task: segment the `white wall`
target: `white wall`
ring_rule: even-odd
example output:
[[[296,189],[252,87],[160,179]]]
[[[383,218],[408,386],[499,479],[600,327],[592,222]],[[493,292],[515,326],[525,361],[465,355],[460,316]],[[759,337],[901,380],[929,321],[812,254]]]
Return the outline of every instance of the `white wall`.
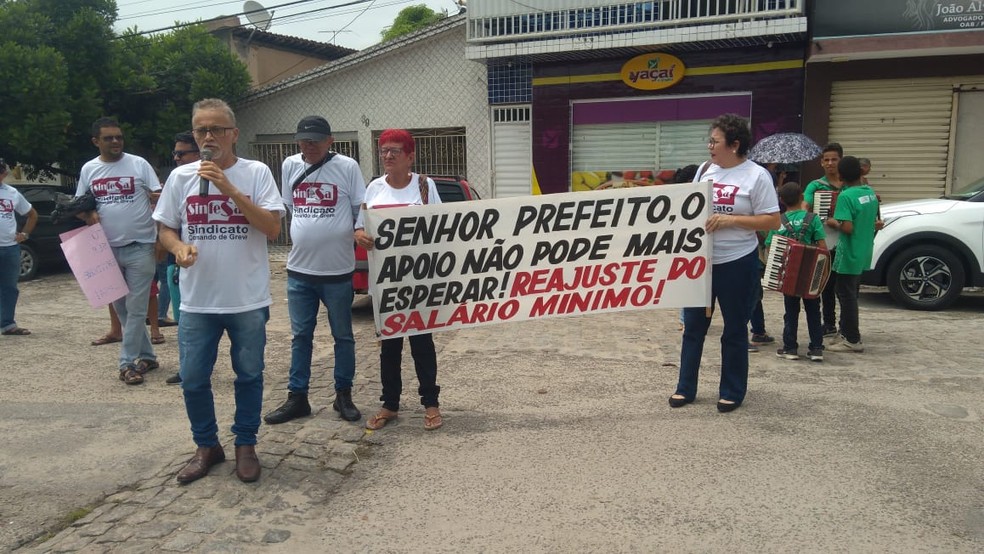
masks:
[[[463,25],[456,25],[441,34],[423,39],[271,95],[237,108],[238,125],[241,131],[239,153],[250,158],[250,145],[257,135],[294,134],[298,120],[306,115],[320,115],[328,119],[334,133],[357,131],[363,173],[368,180],[372,171],[371,131],[392,128],[466,127],[467,139],[467,178],[483,197],[491,197],[489,116],[485,65],[464,59],[465,30]]]

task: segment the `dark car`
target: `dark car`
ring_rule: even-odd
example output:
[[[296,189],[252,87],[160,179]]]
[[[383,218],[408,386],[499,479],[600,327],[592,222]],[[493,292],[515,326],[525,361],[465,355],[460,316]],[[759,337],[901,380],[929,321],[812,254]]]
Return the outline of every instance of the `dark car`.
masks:
[[[442,203],[479,200],[481,195],[462,178],[455,176],[438,176],[428,175],[434,181]],[[355,254],[356,258],[356,266],[353,278],[353,285],[356,293],[368,293],[368,268],[367,253],[364,248],[356,246]]]
[[[52,223],[51,214],[56,204],[56,197],[60,194],[74,195],[74,190],[53,185],[35,184],[17,184],[11,185],[22,194],[38,213],[38,222],[29,239],[21,243],[21,260],[19,281],[34,279],[42,266],[64,264],[65,258],[60,246],[60,234],[84,225],[82,221],[74,218],[68,221],[57,224]],[[27,217],[17,216],[18,228],[21,229]]]

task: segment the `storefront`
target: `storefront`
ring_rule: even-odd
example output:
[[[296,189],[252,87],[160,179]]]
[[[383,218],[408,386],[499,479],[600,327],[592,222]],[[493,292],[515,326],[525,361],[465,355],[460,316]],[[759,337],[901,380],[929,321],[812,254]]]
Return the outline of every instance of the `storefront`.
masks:
[[[903,4],[889,0],[860,3],[847,0],[830,0],[829,5],[813,14],[814,40],[806,68],[806,84],[804,132],[819,142],[839,142],[847,154],[871,159],[872,167],[869,179],[884,201],[936,197],[958,190],[984,176],[984,134],[981,123],[984,119],[984,9],[979,1],[961,0],[945,4],[917,2]],[[821,174],[818,166],[809,168],[814,176]]]
[[[750,119],[755,140],[782,131],[801,131],[804,47],[792,44],[762,45],[713,50],[660,52],[570,63],[540,63],[533,66],[532,137],[534,182],[542,193],[590,190],[597,188],[662,184],[669,181],[678,168],[706,161],[709,121],[724,113],[735,113]]]

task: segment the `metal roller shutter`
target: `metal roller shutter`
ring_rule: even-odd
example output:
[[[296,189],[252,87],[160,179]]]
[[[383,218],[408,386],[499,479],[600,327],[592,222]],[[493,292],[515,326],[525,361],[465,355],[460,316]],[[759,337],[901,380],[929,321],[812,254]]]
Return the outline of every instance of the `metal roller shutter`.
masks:
[[[970,79],[980,81],[981,77],[971,78],[946,78],[850,81],[832,83],[829,130],[829,140],[843,145],[845,154],[872,159],[872,170],[869,178],[883,201],[895,201],[942,196],[946,190],[952,119],[954,87]]]
[[[666,122],[650,122],[574,125],[572,137],[572,171],[623,171],[628,170],[651,171],[675,169],[691,164],[699,164],[707,159],[706,137],[708,132],[708,121],[694,121]]]
[[[493,126],[493,183],[494,197],[499,198],[532,195],[532,136],[529,106],[515,106],[513,107],[495,107],[492,112]]]

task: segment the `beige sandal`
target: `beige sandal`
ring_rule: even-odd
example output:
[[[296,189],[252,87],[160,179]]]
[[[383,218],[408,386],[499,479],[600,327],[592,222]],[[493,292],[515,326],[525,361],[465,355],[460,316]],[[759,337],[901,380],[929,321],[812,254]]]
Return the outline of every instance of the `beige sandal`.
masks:
[[[442,427],[444,421],[438,407],[430,407],[426,409],[424,419],[424,426],[425,430],[435,430]]]
[[[383,428],[389,421],[397,419],[398,415],[398,412],[391,411],[384,408],[368,419],[365,425],[366,428],[370,430],[378,430]]]

